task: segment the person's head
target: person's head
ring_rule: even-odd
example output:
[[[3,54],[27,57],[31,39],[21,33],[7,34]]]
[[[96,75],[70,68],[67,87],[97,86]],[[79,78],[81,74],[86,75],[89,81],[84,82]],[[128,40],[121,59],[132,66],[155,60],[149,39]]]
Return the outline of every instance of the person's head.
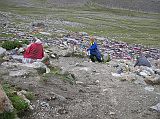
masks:
[[[90,41],[92,44],[95,40],[95,38],[94,37],[90,37]]]
[[[42,44],[41,40],[36,37],[34,38],[34,42],[38,44]]]

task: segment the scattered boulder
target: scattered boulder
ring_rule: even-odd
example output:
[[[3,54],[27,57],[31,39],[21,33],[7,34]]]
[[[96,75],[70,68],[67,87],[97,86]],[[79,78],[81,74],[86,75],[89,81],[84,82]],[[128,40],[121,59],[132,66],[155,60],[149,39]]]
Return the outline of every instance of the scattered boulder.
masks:
[[[154,106],[153,106],[149,108],[157,111],[160,112],[160,103],[159,103]]]
[[[36,69],[40,75],[41,74],[46,73],[46,70],[47,66],[41,62],[35,62],[31,64],[25,64],[22,66],[30,67]]]
[[[155,63],[155,67],[159,69],[160,69],[160,59],[154,61]]]
[[[134,66],[134,67],[137,66],[144,66],[151,67],[151,65],[147,58],[145,56],[141,55],[137,60]]]
[[[160,85],[160,76],[158,74],[155,78],[151,77],[153,78],[149,78],[145,79],[145,82],[152,85]]]
[[[41,22],[39,23],[32,23],[32,27],[36,27],[43,28],[45,27],[45,24]]]
[[[111,61],[111,58],[109,54],[104,54],[103,57],[103,62],[107,62]]]
[[[6,49],[5,49],[1,47],[0,48],[0,57],[3,57],[5,55]]]
[[[137,77],[137,80],[134,81],[134,84],[145,85],[147,85],[145,81],[140,77]]]
[[[0,113],[7,112],[13,112],[13,108],[14,109],[12,105],[10,100],[8,98],[6,94],[2,88],[1,84],[0,86]]]
[[[25,70],[21,69],[21,70],[14,71],[10,71],[9,74],[9,76],[15,77],[19,77],[28,75],[30,73]]]
[[[146,72],[145,70],[141,72],[139,72],[139,75],[145,78],[150,75],[147,73],[149,72]]]
[[[154,73],[160,75],[160,69],[155,69],[154,71],[156,72]]]
[[[155,72],[152,68],[148,67],[146,67],[145,70],[151,74],[149,75],[154,75],[155,73]]]

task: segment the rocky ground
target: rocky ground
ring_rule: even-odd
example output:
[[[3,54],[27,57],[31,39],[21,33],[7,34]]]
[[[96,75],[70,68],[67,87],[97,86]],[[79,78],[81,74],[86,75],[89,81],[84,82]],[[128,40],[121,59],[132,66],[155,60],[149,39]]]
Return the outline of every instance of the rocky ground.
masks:
[[[13,86],[16,86],[18,89],[33,92],[36,98],[33,101],[32,99],[30,104],[31,108],[23,113],[18,114],[19,117],[23,119],[95,119],[133,119],[137,118],[144,119],[159,119],[159,109],[152,109],[151,107],[159,103],[160,99],[160,86],[159,88],[160,80],[160,67],[159,60],[151,55],[149,56],[152,66],[151,68],[145,67],[133,67],[135,62],[134,59],[128,59],[116,57],[111,57],[112,60],[110,62],[102,63],[92,63],[84,53],[83,55],[83,50],[79,49],[82,44],[80,45],[74,43],[80,40],[73,37],[79,38],[82,34],[80,33],[73,33],[70,35],[61,39],[53,41],[43,41],[45,48],[45,52],[48,56],[50,60],[50,64],[46,67],[44,64],[39,62],[31,64],[23,64],[20,62],[21,56],[20,50],[14,49],[10,51],[6,51],[5,49],[1,48],[1,55],[2,59],[0,67],[2,85],[7,82]],[[21,37],[27,37],[22,33],[18,35]],[[121,73],[117,73],[119,69],[123,69]],[[87,33],[83,33],[83,34],[87,38]],[[64,41],[67,39],[68,42]],[[42,32],[46,34],[46,32]]]
[[[21,89],[34,92],[36,96],[36,99],[31,101],[31,103],[33,110],[26,111],[25,113],[20,115],[20,118],[25,119],[83,119],[125,119],[133,119],[137,118],[144,119],[159,119],[159,113],[149,107],[156,105],[160,99],[160,90],[159,85],[149,85],[142,81],[142,82],[135,83],[141,79],[141,78],[133,80],[131,79],[121,80],[121,78],[115,78],[110,74],[115,71],[113,64],[118,62],[112,62],[108,64],[95,63],[89,62],[84,59],[72,57],[62,57],[58,59],[51,59],[51,67],[61,67],[61,73],[68,72],[73,75],[69,77],[74,79],[72,83],[58,76],[52,71],[48,74],[43,75],[39,75],[36,70],[24,67],[17,63],[12,63],[8,64],[2,63],[1,68],[1,77],[2,81],[6,81],[11,84],[15,85]]]

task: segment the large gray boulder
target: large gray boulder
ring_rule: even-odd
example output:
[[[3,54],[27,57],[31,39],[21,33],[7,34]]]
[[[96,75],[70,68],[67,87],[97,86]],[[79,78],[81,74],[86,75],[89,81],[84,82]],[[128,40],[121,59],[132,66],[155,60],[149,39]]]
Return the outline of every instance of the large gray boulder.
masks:
[[[151,65],[147,58],[145,56],[141,55],[137,60],[134,66],[134,67],[137,66],[144,66],[151,67]]]
[[[6,49],[5,49],[1,47],[0,48],[0,57],[3,57],[5,55]]]

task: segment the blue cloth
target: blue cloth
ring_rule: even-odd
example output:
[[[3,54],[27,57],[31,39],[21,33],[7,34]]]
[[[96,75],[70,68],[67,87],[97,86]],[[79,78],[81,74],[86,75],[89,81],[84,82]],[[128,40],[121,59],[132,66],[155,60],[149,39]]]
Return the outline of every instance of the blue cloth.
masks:
[[[86,50],[89,51],[90,51],[90,55],[96,56],[97,59],[101,59],[101,55],[98,49],[97,44],[96,42],[92,42],[94,43],[90,46],[90,48]]]
[[[134,66],[134,67],[139,66],[144,66],[151,67],[151,64],[150,63],[145,56],[141,55],[137,60]]]

